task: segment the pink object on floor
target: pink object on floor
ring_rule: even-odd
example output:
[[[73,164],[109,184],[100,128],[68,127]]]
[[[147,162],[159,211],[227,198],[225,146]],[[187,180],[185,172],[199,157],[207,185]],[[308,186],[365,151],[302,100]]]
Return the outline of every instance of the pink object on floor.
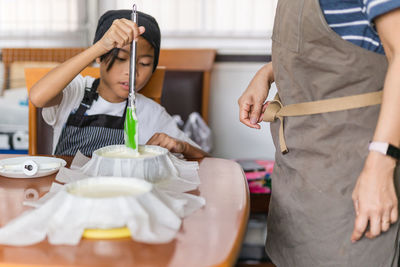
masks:
[[[263,172],[247,172],[245,173],[247,180],[252,180],[264,178],[267,173],[266,171],[261,171]]]
[[[269,187],[263,185],[263,182],[259,181],[256,181],[250,182],[250,180],[248,184],[250,193],[270,193],[271,191]]]

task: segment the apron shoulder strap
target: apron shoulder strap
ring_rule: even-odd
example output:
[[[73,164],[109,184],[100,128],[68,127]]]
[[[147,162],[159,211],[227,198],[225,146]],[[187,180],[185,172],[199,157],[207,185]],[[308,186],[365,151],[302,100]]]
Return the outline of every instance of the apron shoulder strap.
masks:
[[[96,79],[93,83],[91,87],[85,86],[84,96],[76,113],[77,115],[82,116],[83,116],[87,109],[90,108],[94,100],[97,100],[98,98],[97,88],[99,84],[100,80],[101,79]]]

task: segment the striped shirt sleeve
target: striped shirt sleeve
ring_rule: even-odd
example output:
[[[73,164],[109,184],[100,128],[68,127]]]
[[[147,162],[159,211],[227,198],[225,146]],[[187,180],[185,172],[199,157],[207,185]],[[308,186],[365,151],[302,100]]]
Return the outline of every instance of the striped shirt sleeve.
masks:
[[[393,10],[400,8],[400,1],[398,0],[363,0],[365,9],[365,12],[369,21],[372,22],[377,17]]]
[[[324,14],[327,23],[333,30],[345,40],[368,50],[383,54],[384,54],[384,50],[377,32],[374,26],[374,19],[377,17],[400,7],[400,0],[319,0],[321,8]]]

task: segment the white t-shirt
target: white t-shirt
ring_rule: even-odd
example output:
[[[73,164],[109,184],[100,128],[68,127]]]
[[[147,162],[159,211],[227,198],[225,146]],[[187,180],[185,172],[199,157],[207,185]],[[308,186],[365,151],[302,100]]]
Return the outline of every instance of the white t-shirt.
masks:
[[[187,142],[197,147],[199,147],[178,128],[174,119],[166,112],[165,108],[152,100],[140,94],[136,94],[136,109],[138,120],[138,132],[139,144],[145,144],[156,132],[163,132],[170,136]],[[63,91],[63,97],[60,104],[52,107],[43,108],[42,115],[46,122],[54,128],[53,137],[53,154],[55,150],[63,128],[71,112],[77,110],[83,98],[85,87],[91,87],[95,78],[88,76],[84,76],[78,75]],[[93,101],[92,105],[86,112],[87,115],[103,114],[122,117],[124,113],[126,102],[114,103],[108,102],[99,95],[98,99]]]

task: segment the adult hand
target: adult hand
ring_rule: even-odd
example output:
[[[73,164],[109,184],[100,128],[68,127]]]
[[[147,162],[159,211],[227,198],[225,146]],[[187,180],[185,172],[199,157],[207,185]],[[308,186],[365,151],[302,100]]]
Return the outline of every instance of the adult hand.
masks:
[[[366,237],[371,239],[379,236],[381,232],[385,232],[389,229],[390,225],[396,222],[398,218],[398,200],[396,194],[394,183],[394,171],[396,163],[391,157],[383,155],[375,151],[371,151],[368,156],[365,165],[358,179],[354,190],[352,196],[356,214],[353,233],[350,241],[355,242],[361,238],[365,234]],[[367,230],[368,224],[370,228]]]
[[[145,29],[143,26],[138,27],[137,24],[130,20],[123,18],[114,20],[111,26],[104,35],[99,41],[99,44],[103,47],[106,52],[114,48],[121,48],[131,43],[135,39],[139,36],[144,33]]]
[[[176,139],[164,133],[155,133],[148,141],[145,145],[155,145],[163,147],[168,149],[170,152],[175,153],[180,153],[185,154],[185,152],[189,149],[187,148],[188,144],[186,142]]]
[[[249,85],[238,101],[239,107],[239,118],[241,122],[251,128],[260,129],[260,125],[259,124],[262,120],[263,115],[267,105],[267,103],[264,103],[268,95],[270,85],[274,80],[272,62],[270,62],[262,67],[256,74],[253,78]]]

